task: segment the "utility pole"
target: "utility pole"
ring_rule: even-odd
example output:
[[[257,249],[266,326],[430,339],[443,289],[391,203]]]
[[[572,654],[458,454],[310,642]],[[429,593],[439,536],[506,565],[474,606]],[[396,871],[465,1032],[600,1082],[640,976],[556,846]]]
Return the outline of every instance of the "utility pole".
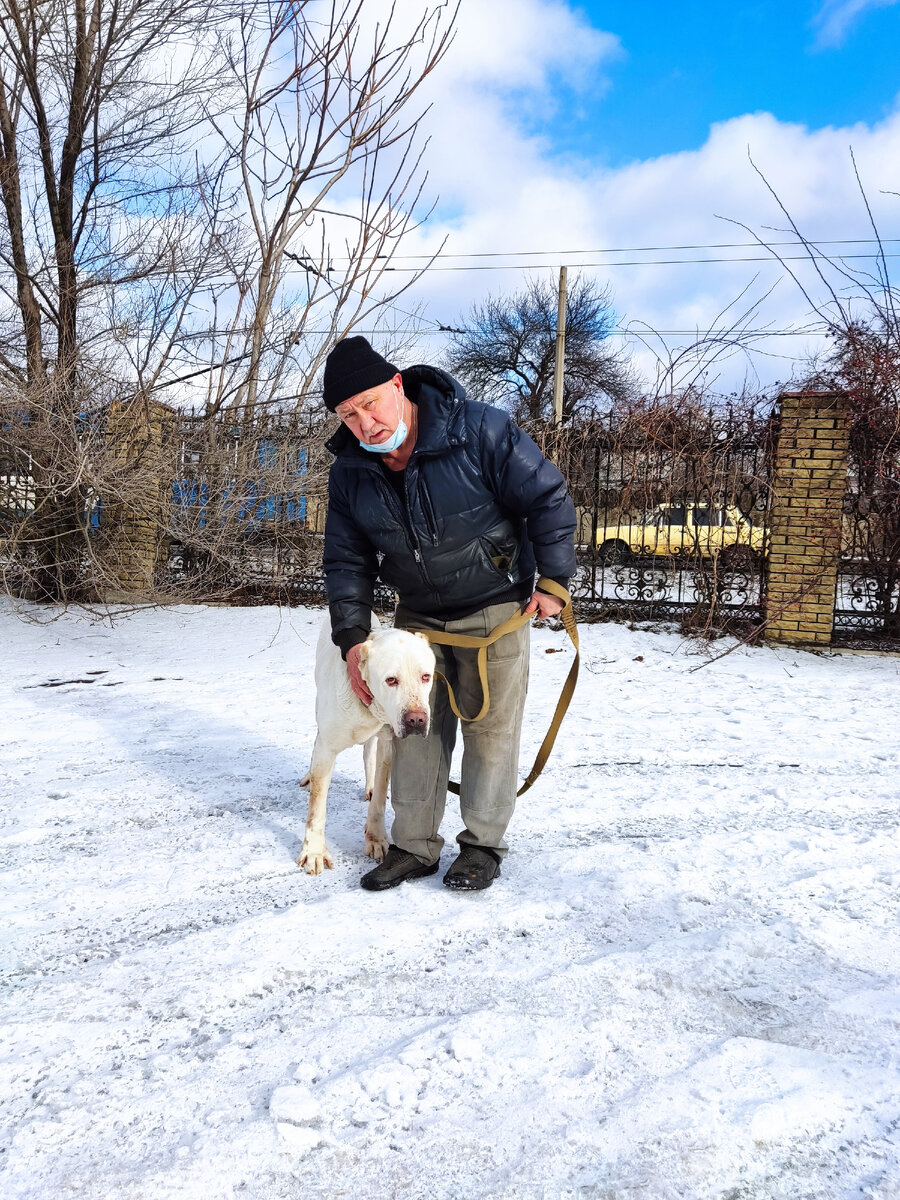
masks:
[[[560,269],[555,364],[554,393],[553,424],[558,427],[562,421],[565,348],[566,309],[567,287],[567,269],[564,265]]]

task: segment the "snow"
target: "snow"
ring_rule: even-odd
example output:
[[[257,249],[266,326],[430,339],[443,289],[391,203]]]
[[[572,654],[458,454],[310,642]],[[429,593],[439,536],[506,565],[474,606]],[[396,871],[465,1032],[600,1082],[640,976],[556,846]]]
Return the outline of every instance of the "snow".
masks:
[[[695,644],[669,632],[583,625],[581,682],[544,776],[519,803],[501,878],[484,894],[450,892],[437,875],[381,894],[364,893],[362,762],[358,749],[339,758],[329,798],[328,838],[336,869],[314,879],[297,869],[306,799],[297,789],[313,745],[312,663],[320,611],[181,606],[96,620],[76,612],[11,608],[0,605],[5,687],[0,697],[2,991],[0,995],[0,1193],[8,1200],[334,1197],[523,1200],[898,1200],[900,1193],[900,860],[898,856],[900,658]],[[539,745],[572,655],[562,632],[535,629],[523,775]],[[451,797],[444,829],[450,864],[459,811]]]

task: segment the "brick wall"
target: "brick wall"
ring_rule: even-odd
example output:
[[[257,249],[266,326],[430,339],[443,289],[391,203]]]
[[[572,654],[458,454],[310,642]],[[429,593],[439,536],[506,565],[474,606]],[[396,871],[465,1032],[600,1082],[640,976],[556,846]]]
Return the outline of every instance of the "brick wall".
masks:
[[[842,395],[801,392],[781,394],[781,424],[775,460],[767,587],[767,639],[780,643],[826,645],[831,641],[838,561],[840,556],[842,503],[845,489],[849,426],[847,401]]]

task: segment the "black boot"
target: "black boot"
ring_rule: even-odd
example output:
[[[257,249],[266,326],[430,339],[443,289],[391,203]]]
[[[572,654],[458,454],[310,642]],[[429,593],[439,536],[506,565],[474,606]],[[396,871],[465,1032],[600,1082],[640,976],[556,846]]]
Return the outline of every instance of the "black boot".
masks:
[[[424,864],[417,857],[395,845],[391,844],[382,862],[373,869],[361,877],[360,886],[367,890],[385,890],[396,886],[405,881],[432,875],[439,869],[439,861],[429,864]]]
[[[482,890],[490,887],[494,879],[501,874],[499,857],[493,851],[472,845],[464,844],[459,855],[454,861],[443,878],[443,883],[450,888],[461,890]]]

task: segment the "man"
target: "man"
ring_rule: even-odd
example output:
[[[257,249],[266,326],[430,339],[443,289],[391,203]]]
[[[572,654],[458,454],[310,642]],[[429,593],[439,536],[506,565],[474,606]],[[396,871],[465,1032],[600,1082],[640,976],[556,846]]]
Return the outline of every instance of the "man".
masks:
[[[375,580],[379,577],[399,594],[396,626],[485,636],[522,607],[545,618],[559,613],[563,601],[535,588],[535,571],[565,587],[575,570],[573,538],[576,517],[562,475],[501,410],[467,399],[461,386],[445,372],[423,365],[400,372],[360,336],[339,341],[326,360],[324,402],[344,423],[327,445],[336,456],[330,472],[324,560],[333,639],[345,658],[352,687],[366,704],[372,699],[358,671],[360,646],[369,632]],[[446,886],[478,891],[492,885],[508,848],[504,836],[515,806],[520,729],[528,676],[529,630],[527,625],[500,638],[487,652],[490,711],[479,723],[463,723],[460,853],[443,878]],[[395,742],[391,790],[394,819],[391,845],[382,863],[361,878],[363,888],[379,891],[437,871],[443,841],[439,834],[457,726],[443,683],[432,691],[432,728],[429,737]],[[475,651],[434,645],[438,670],[452,683],[462,713],[473,716],[482,706]]]

